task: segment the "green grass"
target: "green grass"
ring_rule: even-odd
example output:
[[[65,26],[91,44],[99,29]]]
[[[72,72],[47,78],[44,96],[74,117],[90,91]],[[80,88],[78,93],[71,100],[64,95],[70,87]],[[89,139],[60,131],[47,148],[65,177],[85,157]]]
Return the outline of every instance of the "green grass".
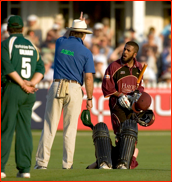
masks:
[[[6,165],[6,172],[7,178],[1,181],[64,181],[171,181],[171,131],[139,131],[138,142],[139,154],[137,160],[139,164],[137,168],[133,170],[101,170],[95,169],[89,170],[85,169],[87,166],[95,161],[94,148],[91,131],[78,131],[76,143],[76,147],[74,161],[74,169],[70,170],[66,170],[62,169],[62,153],[63,143],[62,132],[58,131],[54,141],[51,153],[51,156],[47,170],[34,170],[33,168],[35,164],[35,156],[41,133],[41,131],[33,131],[33,145],[34,147],[32,159],[31,178],[29,179],[24,179],[16,178],[17,170],[15,167],[14,150],[14,139],[13,142],[9,159]],[[111,130],[110,134],[113,144],[115,140],[114,135]]]

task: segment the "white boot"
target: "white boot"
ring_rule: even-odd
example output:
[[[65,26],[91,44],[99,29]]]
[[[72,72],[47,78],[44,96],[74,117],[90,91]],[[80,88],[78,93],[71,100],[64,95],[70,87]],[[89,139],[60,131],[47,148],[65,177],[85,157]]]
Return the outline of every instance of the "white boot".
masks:
[[[30,178],[30,173],[22,173],[18,172],[16,177],[26,178]]]
[[[1,172],[1,178],[6,178],[6,174],[3,172]]]
[[[113,169],[111,168],[107,165],[107,164],[103,162],[100,166],[99,170],[100,169]]]

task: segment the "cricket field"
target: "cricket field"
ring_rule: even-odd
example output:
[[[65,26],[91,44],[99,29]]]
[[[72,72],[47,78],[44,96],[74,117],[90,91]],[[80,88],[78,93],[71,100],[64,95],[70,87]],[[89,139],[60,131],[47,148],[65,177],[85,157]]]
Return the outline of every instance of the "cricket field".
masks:
[[[86,169],[87,166],[95,161],[95,152],[92,137],[92,131],[78,131],[77,134],[74,162],[73,169],[67,170],[62,169],[63,137],[63,132],[58,130],[55,138],[52,149],[49,164],[47,170],[38,170],[34,169],[35,161],[35,156],[37,148],[41,134],[41,130],[32,130],[33,136],[33,148],[31,174],[31,179],[16,178],[17,170],[15,165],[14,140],[15,136],[14,136],[9,159],[6,165],[6,172],[7,177],[1,181],[171,181],[171,131],[139,131],[138,138],[138,144],[139,154],[137,160],[139,164],[138,167],[132,170],[116,170],[118,169],[106,170],[92,169],[90,170]],[[114,145],[115,139],[114,135],[112,131],[110,131],[110,136]]]

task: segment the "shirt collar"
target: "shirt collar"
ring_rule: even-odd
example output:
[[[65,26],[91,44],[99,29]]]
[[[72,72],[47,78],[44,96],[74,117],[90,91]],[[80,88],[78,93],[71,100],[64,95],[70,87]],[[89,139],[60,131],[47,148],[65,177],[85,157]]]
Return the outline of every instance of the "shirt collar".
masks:
[[[139,69],[139,65],[136,59],[134,57],[134,64],[132,68],[134,68],[138,67]],[[120,61],[122,66],[126,66],[129,67],[127,63],[124,64],[124,62],[123,64],[121,58]]]
[[[77,38],[73,36],[70,36],[69,39],[74,39],[78,41],[83,44],[83,42],[81,38]]]
[[[21,33],[17,33],[13,34],[10,34],[10,37],[16,36],[19,37],[23,37],[23,34]]]

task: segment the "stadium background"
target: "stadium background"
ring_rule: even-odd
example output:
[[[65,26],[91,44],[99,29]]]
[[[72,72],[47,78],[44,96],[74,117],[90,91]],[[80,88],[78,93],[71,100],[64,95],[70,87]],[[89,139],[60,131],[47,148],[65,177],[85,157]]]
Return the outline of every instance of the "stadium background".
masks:
[[[119,37],[125,29],[133,27],[139,35],[137,36],[142,36],[147,33],[148,29],[152,26],[156,27],[156,33],[159,35],[162,30],[169,22],[169,17],[171,17],[171,1],[109,1],[1,1],[1,8],[4,10],[1,16],[1,24],[10,14],[21,15],[26,25],[27,17],[31,14],[36,14],[39,18],[40,26],[43,32],[43,38],[45,39],[47,31],[52,28],[53,20],[53,16],[56,14],[62,13],[65,19],[65,27],[71,26],[73,19],[77,19],[80,15],[81,10],[82,11],[90,16],[91,21],[91,25],[101,21],[104,16],[110,18],[110,24],[111,28],[115,30],[115,35],[113,38],[113,45],[115,46]]]
[[[94,2],[78,1],[41,1],[3,1],[0,8],[4,10],[1,16],[1,24],[9,15],[13,14],[20,15],[26,24],[27,18],[30,14],[36,14],[39,18],[39,22],[43,35],[43,39],[45,39],[47,31],[50,29],[53,23],[53,15],[55,14],[62,13],[65,20],[65,28],[71,25],[73,20],[79,17],[81,11],[88,14],[91,20],[93,26],[96,22],[100,22],[103,17],[108,17],[110,20],[110,26],[114,31],[114,35],[112,39],[113,48],[118,44],[118,40],[124,30],[133,27],[137,34],[137,38],[140,39],[146,34],[150,26],[155,26],[157,34],[160,34],[163,28],[169,23],[168,21],[171,16],[171,1],[105,1],[99,2],[93,1]],[[155,113],[156,119],[155,124],[147,128],[139,127],[140,130],[171,130],[171,85],[157,84],[155,86],[146,86],[146,91],[152,96],[153,100],[151,107]],[[101,84],[95,84],[93,104],[95,105],[91,111],[91,117],[94,124],[97,122],[106,122],[109,129],[112,129],[110,119],[108,107],[108,101],[102,97]],[[37,93],[37,100],[33,108],[32,118],[31,129],[43,129],[43,120],[45,108],[47,91],[51,83],[43,81],[38,85],[39,89]],[[81,121],[79,118],[78,130],[84,130],[89,128],[82,125]],[[85,100],[86,96],[84,96],[82,110],[85,109]],[[59,129],[62,130],[62,117],[59,125]],[[83,90],[85,93],[85,89],[83,85]]]

